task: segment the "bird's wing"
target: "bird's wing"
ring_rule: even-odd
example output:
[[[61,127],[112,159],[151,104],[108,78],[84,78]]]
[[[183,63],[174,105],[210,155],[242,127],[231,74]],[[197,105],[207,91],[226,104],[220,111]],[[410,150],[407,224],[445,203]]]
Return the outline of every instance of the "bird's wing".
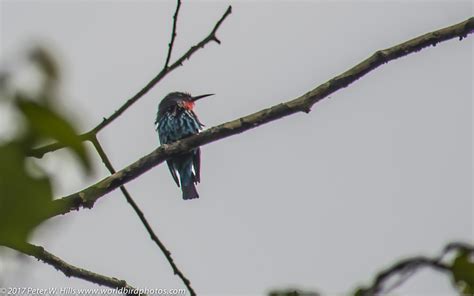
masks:
[[[197,148],[194,153],[193,162],[194,169],[195,173],[195,182],[200,182],[200,148]]]
[[[172,176],[178,187],[180,187],[179,181],[177,175],[176,176],[176,171],[173,165],[172,161],[168,160],[167,161],[168,167]]]

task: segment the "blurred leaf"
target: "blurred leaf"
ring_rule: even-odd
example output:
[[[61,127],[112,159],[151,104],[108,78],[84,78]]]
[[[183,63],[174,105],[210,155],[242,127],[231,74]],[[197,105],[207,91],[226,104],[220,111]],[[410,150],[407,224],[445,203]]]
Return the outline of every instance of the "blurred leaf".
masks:
[[[16,108],[13,112],[21,113],[22,117],[14,116],[13,119],[24,119],[24,121],[9,123],[15,126],[21,125],[25,129],[18,129],[17,134],[13,135],[11,142],[0,144],[0,245],[15,246],[22,246],[32,231],[48,217],[53,209],[53,202],[52,189],[49,176],[45,173],[37,163],[27,157],[29,151],[42,140],[54,140],[71,148],[76,156],[80,159],[83,166],[89,172],[91,167],[87,151],[71,123],[63,116],[53,109],[52,101],[55,97],[57,84],[59,76],[58,66],[50,54],[42,48],[37,48],[30,53],[31,60],[39,66],[44,83],[42,88],[29,95],[22,94],[17,87],[11,84],[10,73],[0,71],[0,96],[13,103]]]
[[[355,291],[353,295],[356,296],[362,296],[366,295],[366,289],[365,289],[361,287],[362,288],[359,288]]]
[[[463,294],[470,295],[474,294],[474,262],[472,262],[469,252],[464,250],[459,252],[458,256],[454,259],[452,267],[451,267],[453,275],[454,280],[458,287],[460,287]]]
[[[30,58],[34,63],[38,65],[41,71],[46,75],[47,79],[58,81],[60,75],[59,70],[57,63],[51,54],[44,48],[39,46],[32,49],[30,53]]]
[[[57,90],[59,79],[59,67],[56,61],[48,50],[43,47],[39,46],[32,49],[30,53],[30,59],[33,63],[37,65],[42,75],[42,81],[43,83],[41,89],[37,95],[37,98],[46,105],[52,104],[57,96]]]
[[[26,169],[24,152],[26,148],[17,143],[10,143],[0,147],[0,244],[11,244],[16,245],[22,243],[33,229],[43,221],[52,208],[52,194],[51,185],[48,178],[33,177]]]
[[[3,93],[4,93],[8,86],[9,74],[5,71],[1,69],[0,70],[0,98],[2,98]]]
[[[27,120],[29,127],[36,137],[43,138],[50,138],[55,140],[70,147],[80,159],[84,167],[88,171],[90,171],[91,166],[87,151],[83,143],[70,123],[60,115],[49,108],[32,101],[27,100],[19,96],[17,100],[17,105],[19,109],[23,114]]]

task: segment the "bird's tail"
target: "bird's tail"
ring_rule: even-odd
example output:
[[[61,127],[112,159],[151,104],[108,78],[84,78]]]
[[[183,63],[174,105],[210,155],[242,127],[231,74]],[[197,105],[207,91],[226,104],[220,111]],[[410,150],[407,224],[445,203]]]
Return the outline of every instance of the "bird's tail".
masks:
[[[186,200],[199,198],[199,195],[193,182],[188,183],[190,184],[184,185],[182,183],[182,187],[183,199]]]
[[[182,193],[183,193],[183,199],[186,200],[199,198],[199,195],[197,191],[195,186],[196,178],[193,172],[192,165],[193,167],[193,158],[192,154],[188,154],[180,159],[180,161],[178,164],[178,170],[180,177]]]

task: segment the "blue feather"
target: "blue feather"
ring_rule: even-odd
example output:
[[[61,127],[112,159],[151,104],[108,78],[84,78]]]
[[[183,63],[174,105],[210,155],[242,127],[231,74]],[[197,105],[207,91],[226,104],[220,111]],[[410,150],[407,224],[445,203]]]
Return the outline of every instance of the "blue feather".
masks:
[[[168,144],[189,136],[198,133],[202,126],[195,114],[191,110],[175,107],[158,116],[156,129],[159,135],[160,144]],[[179,175],[179,179],[183,192],[183,198],[188,199],[197,198],[198,194],[195,188],[194,184],[199,181],[199,170],[200,158],[199,147],[190,152],[173,158],[167,161],[171,173],[178,186],[180,186],[176,175],[176,171]]]

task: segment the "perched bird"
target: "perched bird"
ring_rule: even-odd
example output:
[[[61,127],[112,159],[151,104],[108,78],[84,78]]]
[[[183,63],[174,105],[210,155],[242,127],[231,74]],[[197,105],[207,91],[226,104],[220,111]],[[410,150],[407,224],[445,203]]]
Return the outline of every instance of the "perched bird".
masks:
[[[160,144],[168,144],[189,136],[198,133],[203,126],[194,112],[193,108],[196,101],[213,94],[208,94],[192,97],[190,94],[181,92],[172,92],[165,97],[159,104],[157,115],[155,122],[156,129],[159,135]],[[195,186],[200,180],[200,148],[195,148],[190,152],[176,156],[168,160],[167,163],[172,176],[179,188],[181,184],[182,196],[184,200],[200,198]]]

